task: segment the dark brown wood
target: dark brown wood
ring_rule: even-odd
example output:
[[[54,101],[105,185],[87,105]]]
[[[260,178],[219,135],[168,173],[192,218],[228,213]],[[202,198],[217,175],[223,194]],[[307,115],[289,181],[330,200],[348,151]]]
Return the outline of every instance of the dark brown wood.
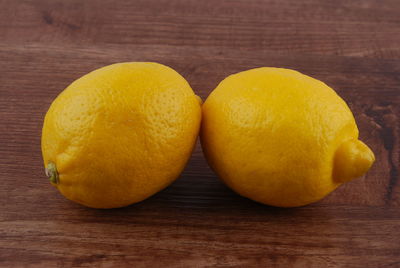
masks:
[[[123,1],[119,0],[96,1],[60,0],[20,1],[0,0],[0,267],[350,267],[382,267],[391,268],[400,267],[400,184],[399,180],[400,92],[400,2],[396,0],[319,1],[315,0],[266,1],[252,0],[196,1],[160,0]],[[156,61],[173,67],[187,79],[195,91],[205,99],[214,87],[227,75],[254,67],[269,66],[293,68],[324,81],[334,88],[349,104],[358,122],[361,138],[375,151],[377,162],[365,177],[344,185],[319,203],[297,209],[282,209],[259,205],[233,193],[221,183],[207,165],[198,146],[182,176],[170,187],[146,201],[123,209],[92,210],[66,200],[49,184],[44,174],[40,148],[40,137],[43,118],[52,100],[72,81],[95,68],[120,61]]]

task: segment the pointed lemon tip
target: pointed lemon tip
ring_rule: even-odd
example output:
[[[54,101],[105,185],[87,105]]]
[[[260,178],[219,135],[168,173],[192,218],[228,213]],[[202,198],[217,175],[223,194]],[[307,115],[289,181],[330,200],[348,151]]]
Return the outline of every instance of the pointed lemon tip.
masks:
[[[368,146],[359,140],[352,139],[352,140],[347,141],[340,145],[335,154],[334,162],[333,175],[333,179],[338,182],[346,182],[361,176],[365,174],[370,168],[375,160],[374,154]]]

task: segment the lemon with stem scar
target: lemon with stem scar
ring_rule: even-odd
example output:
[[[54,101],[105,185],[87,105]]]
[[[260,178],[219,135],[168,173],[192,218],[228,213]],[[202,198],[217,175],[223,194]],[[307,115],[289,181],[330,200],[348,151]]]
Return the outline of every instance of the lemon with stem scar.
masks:
[[[76,80],[59,95],[52,104],[45,117],[42,134],[42,151],[46,172],[52,184],[68,199],[93,208],[112,208],[125,206],[145,199],[166,187],[179,176],[190,156],[196,141],[201,121],[201,103],[185,79],[172,69],[161,64],[146,62],[132,62],[115,64],[98,69]]]

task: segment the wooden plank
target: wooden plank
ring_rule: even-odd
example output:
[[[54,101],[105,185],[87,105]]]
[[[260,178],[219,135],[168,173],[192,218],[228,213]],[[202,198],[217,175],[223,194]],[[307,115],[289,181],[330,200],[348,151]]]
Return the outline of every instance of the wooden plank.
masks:
[[[3,11],[0,20],[0,35],[3,43],[16,44],[36,43],[69,44],[83,44],[90,45],[97,44],[174,45],[195,47],[214,46],[224,49],[229,48],[244,50],[260,49],[277,51],[283,53],[289,52],[372,57],[377,58],[400,58],[399,14],[397,1],[327,1],[286,1],[282,4],[278,1],[246,1],[232,0],[218,1],[206,0],[199,4],[194,0],[186,1],[150,0],[132,1],[110,0],[99,2],[94,0],[82,1],[43,0],[41,1],[3,1],[0,7]]]

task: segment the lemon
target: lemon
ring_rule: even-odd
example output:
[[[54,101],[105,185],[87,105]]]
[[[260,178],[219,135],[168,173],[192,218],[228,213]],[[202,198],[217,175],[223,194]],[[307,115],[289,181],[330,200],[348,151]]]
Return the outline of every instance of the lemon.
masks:
[[[203,104],[203,115],[201,133],[201,143],[208,162],[213,169],[226,184],[240,195],[265,204],[282,207],[292,207],[305,205],[319,200],[344,183],[362,175],[370,168],[374,160],[374,155],[370,149],[358,139],[358,130],[353,116],[347,105],[332,89],[322,82],[293,70],[278,68],[270,68],[264,67],[241,72],[228,77],[220,83]]]
[[[68,199],[93,208],[112,208],[125,206],[145,199],[166,187],[178,177],[189,158],[197,139],[201,118],[201,106],[199,100],[185,79],[172,69],[161,64],[146,62],[132,62],[115,64],[98,69],[76,80],[69,86],[54,100],[45,117],[42,134],[42,151],[46,172],[54,185]]]

